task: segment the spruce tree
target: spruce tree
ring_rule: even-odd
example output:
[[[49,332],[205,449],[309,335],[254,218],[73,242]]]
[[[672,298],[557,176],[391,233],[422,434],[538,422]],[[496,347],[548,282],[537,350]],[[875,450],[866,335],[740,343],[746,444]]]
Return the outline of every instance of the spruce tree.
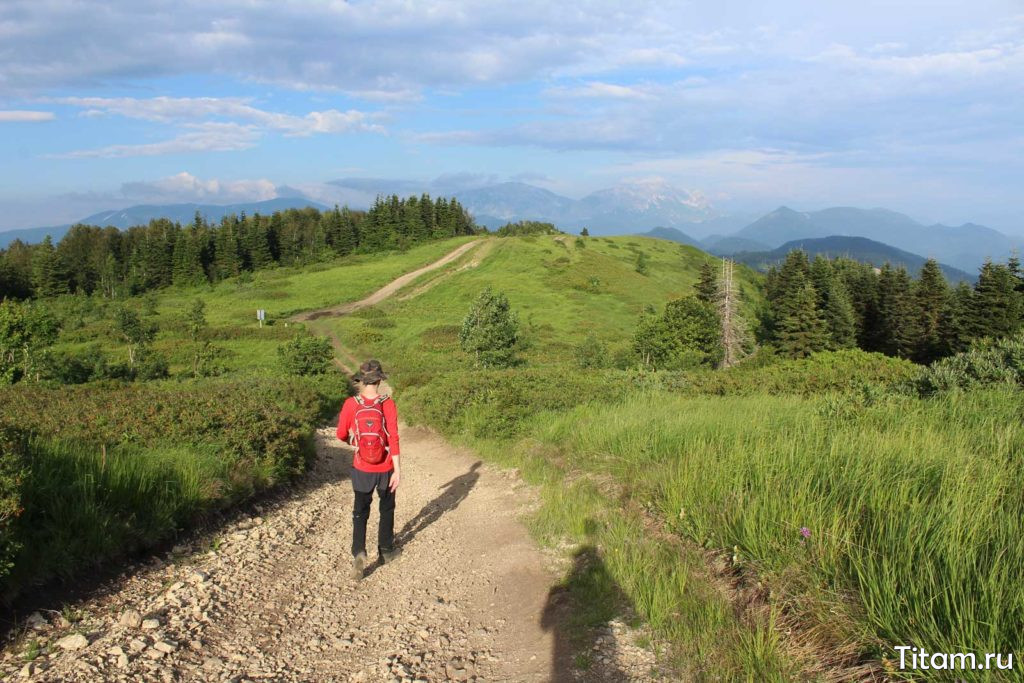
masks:
[[[805,280],[795,292],[785,307],[785,315],[778,322],[777,345],[781,354],[792,358],[802,358],[825,349],[828,344],[828,331],[817,305],[817,294],[812,284]],[[801,276],[794,275],[794,288]]]
[[[718,292],[718,282],[715,268],[710,261],[706,261],[701,265],[698,282],[694,285],[697,299],[710,304],[715,302]]]
[[[35,294],[44,297],[53,296],[67,292],[67,282],[63,275],[61,266],[50,236],[46,235],[43,242],[34,249],[32,260],[32,283]]]
[[[254,270],[262,269],[270,266],[273,262],[273,258],[266,220],[259,216],[255,216],[250,220],[238,226],[246,232],[246,244],[249,255],[250,267]],[[279,215],[275,211],[275,217]]]
[[[971,314],[971,335],[976,338],[988,337],[1000,338],[1012,335],[1021,327],[1021,301],[1016,289],[1018,283],[1009,268],[1005,265],[997,264],[987,261],[981,269],[972,300],[973,306]]]
[[[946,299],[940,323],[940,356],[947,356],[965,351],[969,347],[971,336],[971,315],[973,308],[973,291],[966,282],[960,281]]]
[[[480,293],[469,312],[463,321],[459,336],[461,348],[473,356],[477,364],[483,367],[507,367],[515,363],[515,349],[517,345],[519,324],[517,315],[511,308],[507,298],[502,292],[495,293],[488,287]]]
[[[949,287],[936,259],[928,259],[922,268],[917,281],[913,288],[913,293],[918,337],[913,353],[914,360],[923,363],[929,363],[941,356],[943,352],[943,341],[942,324],[950,294]]]
[[[883,353],[907,359],[912,356],[919,337],[916,312],[911,289],[911,280],[905,268],[892,269],[887,263],[879,277],[879,289],[880,349]]]

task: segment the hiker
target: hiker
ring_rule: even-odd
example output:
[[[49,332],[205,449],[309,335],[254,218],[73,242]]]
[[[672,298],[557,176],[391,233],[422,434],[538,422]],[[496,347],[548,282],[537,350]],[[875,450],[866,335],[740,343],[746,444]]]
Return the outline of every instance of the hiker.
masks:
[[[400,482],[399,444],[397,411],[394,400],[378,391],[380,382],[387,377],[378,360],[367,360],[352,378],[360,384],[359,395],[346,399],[340,412],[336,437],[355,446],[351,476],[354,494],[352,555],[353,559],[352,578],[358,580],[362,578],[367,559],[365,543],[367,526],[374,489],[379,499],[378,555],[381,562],[393,562],[402,552],[394,547],[394,524],[395,492]]]

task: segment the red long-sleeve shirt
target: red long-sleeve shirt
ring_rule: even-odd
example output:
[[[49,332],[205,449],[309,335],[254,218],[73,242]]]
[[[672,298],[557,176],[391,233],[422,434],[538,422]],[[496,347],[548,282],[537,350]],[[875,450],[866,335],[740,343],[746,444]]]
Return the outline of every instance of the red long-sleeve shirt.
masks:
[[[384,422],[387,433],[385,444],[387,448],[385,459],[381,463],[373,464],[364,462],[354,452],[353,461],[353,466],[357,469],[368,472],[387,472],[393,469],[392,456],[400,456],[397,410],[393,399],[388,398],[380,404],[384,417]],[[339,440],[351,443],[350,432],[354,432],[353,420],[358,407],[355,397],[350,397],[344,402],[339,415],[338,424],[336,433]]]

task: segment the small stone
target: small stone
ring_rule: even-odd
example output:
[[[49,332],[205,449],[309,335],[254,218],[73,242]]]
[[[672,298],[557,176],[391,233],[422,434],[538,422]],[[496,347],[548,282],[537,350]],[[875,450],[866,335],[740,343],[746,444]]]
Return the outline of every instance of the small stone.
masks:
[[[19,674],[21,678],[29,678],[36,673],[38,668],[32,662],[28,663],[21,669]]]
[[[201,584],[207,582],[209,579],[209,574],[199,569],[192,569],[185,578],[190,584]]]
[[[159,641],[154,644],[154,648],[164,653],[169,654],[173,652],[177,649],[177,644],[167,641]]]
[[[40,612],[36,611],[29,615],[29,616],[26,620],[26,626],[37,631],[43,629],[49,624]]]
[[[203,663],[203,668],[208,671],[220,671],[224,666],[223,662],[220,658],[214,657],[206,657]]]
[[[107,652],[111,655],[116,656],[120,656],[125,654],[123,649],[119,646],[112,646]]]
[[[165,656],[164,652],[155,648],[150,648],[145,651],[146,656],[153,660],[157,660]]]
[[[64,637],[57,641],[56,645],[62,649],[69,651],[74,651],[82,649],[90,645],[88,640],[83,634],[73,634]]]
[[[123,669],[128,667],[129,660],[126,654],[121,654],[117,659],[116,663],[118,667]]]
[[[144,630],[152,630],[156,629],[160,627],[160,623],[158,619],[146,619],[141,622],[141,628]]]
[[[130,641],[129,646],[132,652],[138,653],[144,650],[148,645],[142,640],[137,638]]]
[[[122,613],[119,619],[119,624],[124,627],[129,628],[138,628],[142,622],[142,618],[139,612],[134,609],[128,609]]]

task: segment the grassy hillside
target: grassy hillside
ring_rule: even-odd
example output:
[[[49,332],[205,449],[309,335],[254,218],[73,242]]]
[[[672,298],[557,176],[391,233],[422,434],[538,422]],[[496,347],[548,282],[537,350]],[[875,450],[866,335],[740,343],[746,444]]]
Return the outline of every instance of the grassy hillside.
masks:
[[[540,539],[595,549],[614,589],[581,579],[581,627],[600,625],[604,612],[590,618],[582,603],[612,601],[645,617],[668,644],[683,677],[784,681],[825,677],[858,680],[897,672],[894,645],[913,644],[931,651],[1012,652],[1020,648],[1018,595],[1024,575],[1024,559],[1013,531],[1020,517],[1019,464],[1008,455],[1024,450],[1024,437],[1013,418],[1023,408],[1020,391],[1004,389],[921,398],[904,390],[921,372],[908,362],[854,350],[817,354],[809,359],[722,371],[660,372],[578,369],[572,348],[591,333],[614,349],[626,347],[641,310],[690,292],[705,255],[693,248],[635,237],[587,240],[579,247],[571,236],[492,240],[483,250],[413,284],[400,296],[350,318],[320,321],[357,355],[380,357],[394,372],[398,400],[407,418],[427,423],[499,462],[516,467],[542,490],[544,503],[531,522]],[[506,370],[480,370],[459,350],[457,330],[473,299],[486,285],[505,292],[523,322],[522,365]],[[760,304],[755,274],[741,272],[748,312]],[[648,254],[648,275],[635,270],[637,249]],[[976,672],[957,672],[970,680],[983,680]]]
[[[159,328],[150,351],[170,360],[168,379],[129,382],[107,379],[68,386],[49,381],[23,381],[0,391],[0,598],[11,597],[43,579],[71,576],[92,565],[158,543],[207,513],[236,503],[302,473],[309,463],[312,431],[347,393],[348,383],[336,373],[314,378],[290,376],[278,363],[278,346],[304,330],[285,321],[291,312],[359,299],[400,275],[431,262],[467,240],[462,238],[428,244],[400,253],[355,257],[310,267],[267,270],[210,286],[168,290],[122,301],[67,296],[42,303],[61,321],[60,337],[47,353],[89,365],[101,357],[109,364],[127,363],[127,344],[117,331],[116,312],[123,305]],[[192,378],[192,359],[197,346],[188,332],[187,310],[197,298],[205,302],[206,327],[198,336],[219,350],[220,376]],[[255,318],[256,308],[266,308],[270,324],[260,328]]]
[[[470,302],[487,286],[505,293],[520,317],[525,344],[521,356],[528,367],[570,362],[573,348],[591,333],[614,350],[627,347],[637,320],[647,305],[660,310],[668,300],[691,294],[701,265],[712,257],[693,247],[638,236],[578,239],[571,236],[538,236],[494,239],[443,270],[428,275],[405,289],[398,296],[356,316],[328,321],[328,325],[347,347],[363,355],[376,355],[401,361],[401,370],[446,370],[464,366],[470,360],[458,348],[458,330]],[[759,276],[744,268],[739,273],[740,285],[750,311],[762,301],[756,282]],[[638,251],[647,255],[648,269],[646,276],[635,271]]]

